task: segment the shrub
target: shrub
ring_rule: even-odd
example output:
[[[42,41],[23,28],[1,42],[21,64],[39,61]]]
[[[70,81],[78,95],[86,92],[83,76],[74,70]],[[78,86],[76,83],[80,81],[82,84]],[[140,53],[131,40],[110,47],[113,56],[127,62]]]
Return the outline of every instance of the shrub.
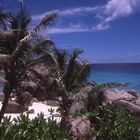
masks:
[[[9,118],[5,117],[3,120],[3,122],[0,129],[0,140],[65,140],[63,139],[67,140],[71,139],[71,135],[67,133],[65,133],[61,130],[59,125],[53,118],[49,118],[47,122],[45,119],[43,114],[38,114],[38,116],[31,120],[29,120],[28,116],[26,116],[22,114],[17,119],[11,120],[9,116]]]
[[[96,139],[99,140],[134,140],[139,140],[140,138],[140,129],[136,123],[133,117],[128,113],[123,111],[118,108],[115,107],[111,105],[103,105],[101,106],[100,106],[97,114],[96,119],[98,123],[95,124],[95,128],[96,128],[98,133],[97,134]],[[94,116],[93,116],[94,118],[96,117]],[[91,117],[92,119],[92,116]]]
[[[95,109],[89,112],[82,111],[73,113],[73,117],[88,117],[91,123],[91,129],[89,133],[87,135],[85,139],[87,139],[88,140],[96,137],[96,140],[140,140],[140,129],[136,123],[134,119],[129,113],[125,112],[122,111],[115,107],[111,105],[100,105],[95,111]]]

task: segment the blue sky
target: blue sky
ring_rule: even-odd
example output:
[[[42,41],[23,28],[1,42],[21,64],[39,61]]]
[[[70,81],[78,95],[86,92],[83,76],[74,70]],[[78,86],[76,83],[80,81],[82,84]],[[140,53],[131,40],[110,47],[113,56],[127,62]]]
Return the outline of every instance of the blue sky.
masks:
[[[78,47],[84,50],[82,57],[88,60],[93,63],[132,63],[136,63],[140,62],[140,0],[24,0],[26,6],[29,11],[32,15],[33,21],[33,25],[37,22],[44,13],[51,10],[58,10],[58,16],[53,26],[52,26],[46,31],[51,39],[55,41],[56,46],[68,48],[68,50],[72,50],[74,48]],[[6,8],[16,11],[18,7],[18,0],[1,0],[1,4]]]

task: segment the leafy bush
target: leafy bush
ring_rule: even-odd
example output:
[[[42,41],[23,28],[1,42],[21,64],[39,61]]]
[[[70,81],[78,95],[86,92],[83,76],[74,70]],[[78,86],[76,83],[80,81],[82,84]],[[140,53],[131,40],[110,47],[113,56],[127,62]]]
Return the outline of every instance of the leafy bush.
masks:
[[[130,114],[119,109],[111,105],[102,105],[101,107],[100,105],[96,118],[95,117],[95,115],[91,116],[90,120],[91,119],[93,118],[94,120],[96,119],[97,121],[93,121],[97,123],[95,123],[95,127],[98,133],[97,134],[96,139],[99,140],[134,140],[139,140],[140,138],[140,129],[136,123],[134,119]]]
[[[129,113],[125,112],[123,112],[117,108],[111,105],[100,105],[95,111],[95,109],[89,112],[82,111],[73,113],[73,117],[88,117],[92,125],[90,126],[92,126],[91,130],[86,137],[87,137],[86,139],[88,140],[94,137],[96,137],[96,140],[140,140],[140,128],[136,123],[134,119]]]
[[[60,128],[59,124],[52,118],[49,118],[47,122],[46,121],[43,114],[40,114],[35,118],[31,120],[29,120],[28,116],[26,116],[22,114],[18,118],[11,121],[10,116],[8,119],[7,117],[3,119],[3,122],[0,129],[0,140],[65,140],[63,139],[67,140],[71,139],[71,135],[69,134],[64,133]]]

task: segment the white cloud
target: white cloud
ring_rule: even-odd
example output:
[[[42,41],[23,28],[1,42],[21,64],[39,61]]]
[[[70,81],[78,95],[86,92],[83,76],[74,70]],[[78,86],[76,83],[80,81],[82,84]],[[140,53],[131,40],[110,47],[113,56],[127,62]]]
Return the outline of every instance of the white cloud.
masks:
[[[100,9],[100,7],[96,6],[98,7],[80,7],[72,8],[60,11],[60,15],[65,16],[70,16],[78,14],[87,13],[85,12],[89,13],[93,13]]]
[[[54,27],[49,29],[48,32],[50,34],[63,33],[68,33],[81,32],[85,32],[89,31],[89,28],[81,24],[71,24],[67,27]]]
[[[94,13],[95,11],[95,13],[102,7],[77,7],[75,8],[71,8],[63,10],[56,10],[60,16],[69,16],[85,13]],[[43,14],[38,14],[36,15],[35,15],[32,17],[34,21],[35,20],[39,20]]]
[[[140,0],[109,0],[107,4],[104,6],[104,10],[100,13],[97,13],[97,18],[100,18],[100,22],[93,28],[99,30],[104,30],[110,27],[111,22],[120,18],[129,16],[133,14],[137,8],[138,7],[140,6]]]
[[[140,6],[140,0],[108,0],[108,1],[105,5],[90,7],[79,7],[62,10],[59,10],[59,14],[61,21],[60,23],[56,23],[57,26],[53,28],[49,29],[49,31],[48,32],[52,34],[57,33],[64,33],[81,32],[96,31],[105,30],[111,27],[111,23],[116,20],[120,18],[126,17],[132,15]],[[93,15],[89,15],[93,17],[91,17],[91,21],[90,26],[88,22],[87,24],[82,17],[84,15],[88,13]],[[68,20],[64,18],[67,18],[71,16],[73,16],[77,15],[80,17],[76,19],[74,18],[72,19],[77,20],[76,22],[70,21],[74,24],[68,23]],[[33,25],[35,25],[39,20],[43,14],[41,14],[33,16]],[[84,18],[87,18],[85,15]],[[66,21],[66,25],[65,23]],[[97,20],[94,20],[95,19]]]
[[[63,26],[65,25],[57,25],[51,28],[48,28],[47,32],[50,34],[63,33],[67,33],[82,32],[87,32],[91,30],[85,25],[81,23],[68,23],[70,24]],[[40,14],[36,15],[32,17],[33,21],[33,25],[32,26],[36,25],[39,20],[40,20],[43,14]],[[73,11],[75,10],[74,8]]]
[[[105,30],[111,27],[110,26],[110,25],[104,22],[101,22],[95,26],[92,27],[93,32],[94,31],[99,30]]]

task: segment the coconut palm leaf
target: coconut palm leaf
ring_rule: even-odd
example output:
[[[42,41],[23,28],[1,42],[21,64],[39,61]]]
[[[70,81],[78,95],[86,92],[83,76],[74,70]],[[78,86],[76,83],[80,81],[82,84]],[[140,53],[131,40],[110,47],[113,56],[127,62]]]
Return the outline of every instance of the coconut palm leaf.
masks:
[[[31,16],[28,14],[27,13],[25,8],[24,7],[23,1],[19,1],[20,7],[20,9],[18,13],[16,14],[10,12],[8,15],[8,19],[7,19],[9,22],[12,29],[22,29],[19,31],[23,30],[26,30],[28,26],[31,21]]]
[[[8,31],[3,31],[5,32],[0,32],[0,53],[5,54],[11,54],[13,50],[15,48],[14,44],[15,40],[14,36],[15,37],[12,33]]]
[[[0,55],[0,67],[4,68],[2,67],[8,67],[10,64],[12,59],[11,55],[1,54]]]
[[[2,24],[3,28],[2,26],[3,30],[7,30],[7,25],[6,27],[5,19],[7,18],[7,14],[3,9],[1,5],[0,8],[0,24]]]
[[[43,51],[47,49],[50,50],[50,47],[53,48],[51,47],[55,45],[53,41],[49,39],[45,39],[43,40],[38,43],[32,48],[31,48],[33,52],[34,52],[39,55],[42,53],[43,53]]]
[[[33,34],[36,33],[40,32],[41,31],[45,28],[53,23],[55,18],[57,17],[57,11],[51,11],[53,12],[48,12],[42,16],[42,17],[38,25],[34,28],[32,32]]]
[[[27,65],[27,69],[32,67],[41,63],[45,63],[50,69],[50,67],[54,68],[54,66],[56,70],[57,65],[58,65],[54,55],[54,53],[52,53],[46,50],[46,51],[43,52],[42,56],[39,57],[39,58],[32,61]]]
[[[38,33],[42,29],[51,23],[52,23],[52,22],[56,16],[57,15],[56,12],[52,12],[50,13],[48,15],[48,13],[44,15],[41,19],[41,20],[37,26],[27,35],[18,42],[20,43],[18,43],[16,48],[12,55],[15,59],[16,58],[18,53],[20,53],[23,47],[23,45],[21,44],[28,43],[30,42],[28,41],[32,38],[31,37]]]
[[[12,56],[14,60],[15,58],[15,61],[18,57],[21,58],[25,58],[27,56],[31,49],[30,48],[29,42],[23,41],[21,42],[17,45],[17,48],[13,51]]]
[[[9,83],[9,82],[2,77],[0,77],[0,84],[5,85],[7,85],[8,87]]]
[[[77,77],[76,77],[79,82],[86,82],[87,78],[90,73],[90,64],[88,62],[84,61],[80,64],[80,69],[78,69],[77,73]]]
[[[29,73],[33,75],[34,77],[38,79],[43,83],[48,83],[49,82],[48,79],[50,78],[43,77],[45,76],[41,74],[37,71],[33,69],[28,69]]]
[[[68,58],[66,57],[68,57],[67,54],[66,49],[59,49],[55,48],[54,52],[55,52],[57,58],[56,58],[58,63],[59,69],[62,73],[63,74],[65,70],[65,66]]]
[[[18,23],[19,25],[18,20],[15,14],[10,12],[8,16],[8,22],[9,22],[12,29],[18,29]]]
[[[27,29],[28,25],[31,21],[31,16],[27,14],[25,7],[24,9],[24,4],[22,0],[20,2],[19,0],[20,6],[20,10],[17,16],[20,20],[20,29]]]
[[[82,50],[80,49],[75,49],[72,53],[70,57],[67,69],[65,76],[64,80],[65,78],[64,82],[67,90],[69,90],[69,85],[70,87],[71,83],[73,83],[73,80],[75,75],[74,74],[77,63],[77,60],[76,60],[78,57],[82,52]]]

